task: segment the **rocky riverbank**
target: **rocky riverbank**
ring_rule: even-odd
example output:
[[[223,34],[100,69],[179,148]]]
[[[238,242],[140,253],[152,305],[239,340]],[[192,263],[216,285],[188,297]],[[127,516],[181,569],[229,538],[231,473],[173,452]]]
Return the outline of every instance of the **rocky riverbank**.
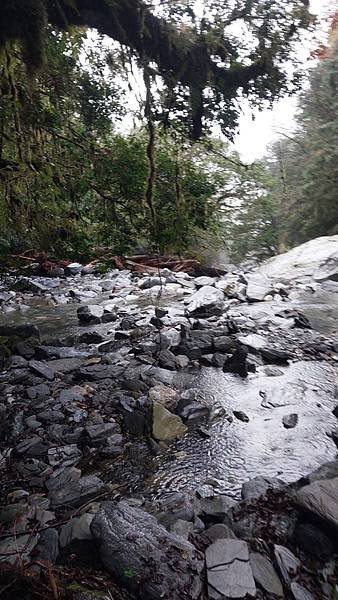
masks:
[[[195,277],[163,268],[156,276],[115,269],[104,276],[87,272],[78,264],[67,278],[7,277],[0,294],[3,317],[0,326],[3,368],[0,378],[1,476],[2,481],[0,559],[4,567],[3,598],[73,598],[80,599],[132,597],[156,600],[162,598],[293,598],[297,600],[332,599],[337,578],[338,462],[334,460],[338,434],[335,426],[338,413],[335,383],[338,341],[334,325],[338,297],[332,245],[327,257],[305,262],[303,272],[287,279],[285,263],[281,280],[264,268],[254,272],[235,269],[219,277]],[[248,455],[242,468],[241,493],[224,484],[213,470],[204,477],[203,462],[216,429],[223,444],[235,432],[240,441],[247,440],[245,429],[259,425],[249,452],[255,452],[260,475],[253,476]],[[329,464],[292,484],[279,470],[265,472],[260,452],[269,437],[268,429],[274,432],[265,451],[272,454],[274,446],[284,453],[285,463],[295,436],[303,436],[305,466],[299,476],[329,459]],[[154,485],[158,465],[168,469],[184,458],[180,445],[191,439],[205,450],[192,472],[176,490],[174,484],[166,490]],[[201,387],[205,372],[232,391],[243,384],[244,408],[240,401],[231,409]],[[324,320],[321,301],[330,307],[324,326],[316,326]],[[316,456],[316,441],[320,440],[321,448]],[[226,449],[231,458],[231,443]]]

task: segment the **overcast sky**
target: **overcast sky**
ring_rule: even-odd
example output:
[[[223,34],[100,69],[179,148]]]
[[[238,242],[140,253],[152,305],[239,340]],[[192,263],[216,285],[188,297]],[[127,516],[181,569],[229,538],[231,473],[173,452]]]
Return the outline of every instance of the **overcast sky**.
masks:
[[[280,131],[292,131],[294,124],[294,118],[297,108],[297,98],[293,97],[284,99],[275,104],[273,110],[265,110],[260,113],[255,113],[255,121],[252,120],[252,114],[248,109],[244,109],[244,113],[241,119],[239,132],[235,140],[235,149],[240,153],[242,160],[249,163],[256,159],[262,158],[265,153],[268,146],[277,138]],[[317,14],[324,19],[338,9],[338,0],[311,0],[311,6],[312,12]]]

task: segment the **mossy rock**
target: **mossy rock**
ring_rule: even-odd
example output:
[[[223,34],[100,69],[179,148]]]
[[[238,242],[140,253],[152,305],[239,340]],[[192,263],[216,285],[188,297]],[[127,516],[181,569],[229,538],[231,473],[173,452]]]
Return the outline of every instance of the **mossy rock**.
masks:
[[[86,588],[75,582],[74,582],[66,586],[66,594],[67,592],[66,598],[73,600],[112,600],[108,593],[99,591],[86,589]]]

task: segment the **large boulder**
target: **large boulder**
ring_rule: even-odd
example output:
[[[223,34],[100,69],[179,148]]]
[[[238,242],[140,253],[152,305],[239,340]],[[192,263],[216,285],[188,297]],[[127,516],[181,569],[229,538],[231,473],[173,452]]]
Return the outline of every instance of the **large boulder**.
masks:
[[[137,508],[130,506],[126,501],[122,501],[117,504],[110,502],[105,502],[95,516],[91,525],[92,534],[97,543],[101,559],[107,570],[129,590],[137,595],[141,600],[180,600],[186,596],[192,600],[202,597],[202,581],[200,575],[203,564],[194,546],[182,538],[167,531],[163,526],[159,524],[155,517]]]
[[[338,251],[338,235],[320,237],[305,243],[285,253],[270,259],[263,264],[259,269],[260,274],[282,281],[289,281],[305,277],[315,277],[318,281],[326,279],[337,279],[338,267],[337,255]]]
[[[224,293],[220,290],[208,285],[202,287],[190,297],[188,306],[187,307],[187,311],[192,315],[200,316],[218,315],[222,314],[224,307]]]
[[[249,301],[263,301],[266,296],[270,294],[273,290],[273,286],[271,280],[263,274],[259,273],[254,273],[247,276],[248,282],[246,293],[247,297]]]
[[[305,486],[298,491],[296,498],[298,504],[332,526],[332,525],[338,529],[338,504],[337,500],[338,496],[338,476],[332,479],[322,480],[315,481],[309,485]]]

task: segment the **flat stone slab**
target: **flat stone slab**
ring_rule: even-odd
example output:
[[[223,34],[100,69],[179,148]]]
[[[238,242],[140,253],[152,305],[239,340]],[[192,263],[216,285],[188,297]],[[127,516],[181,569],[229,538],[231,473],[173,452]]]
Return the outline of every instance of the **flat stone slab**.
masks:
[[[238,599],[256,596],[256,588],[249,560],[249,549],[248,545],[245,541],[233,539],[224,539],[217,541],[206,549],[206,560],[208,584],[208,596],[210,600],[218,600],[222,598],[233,599]]]
[[[333,478],[334,479],[320,480],[316,481],[304,487],[297,493],[296,498],[298,504],[321,518],[338,529],[338,477]]]
[[[250,554],[250,563],[253,574],[255,580],[265,591],[278,597],[283,597],[283,588],[279,578],[271,562],[264,555],[255,552]]]

